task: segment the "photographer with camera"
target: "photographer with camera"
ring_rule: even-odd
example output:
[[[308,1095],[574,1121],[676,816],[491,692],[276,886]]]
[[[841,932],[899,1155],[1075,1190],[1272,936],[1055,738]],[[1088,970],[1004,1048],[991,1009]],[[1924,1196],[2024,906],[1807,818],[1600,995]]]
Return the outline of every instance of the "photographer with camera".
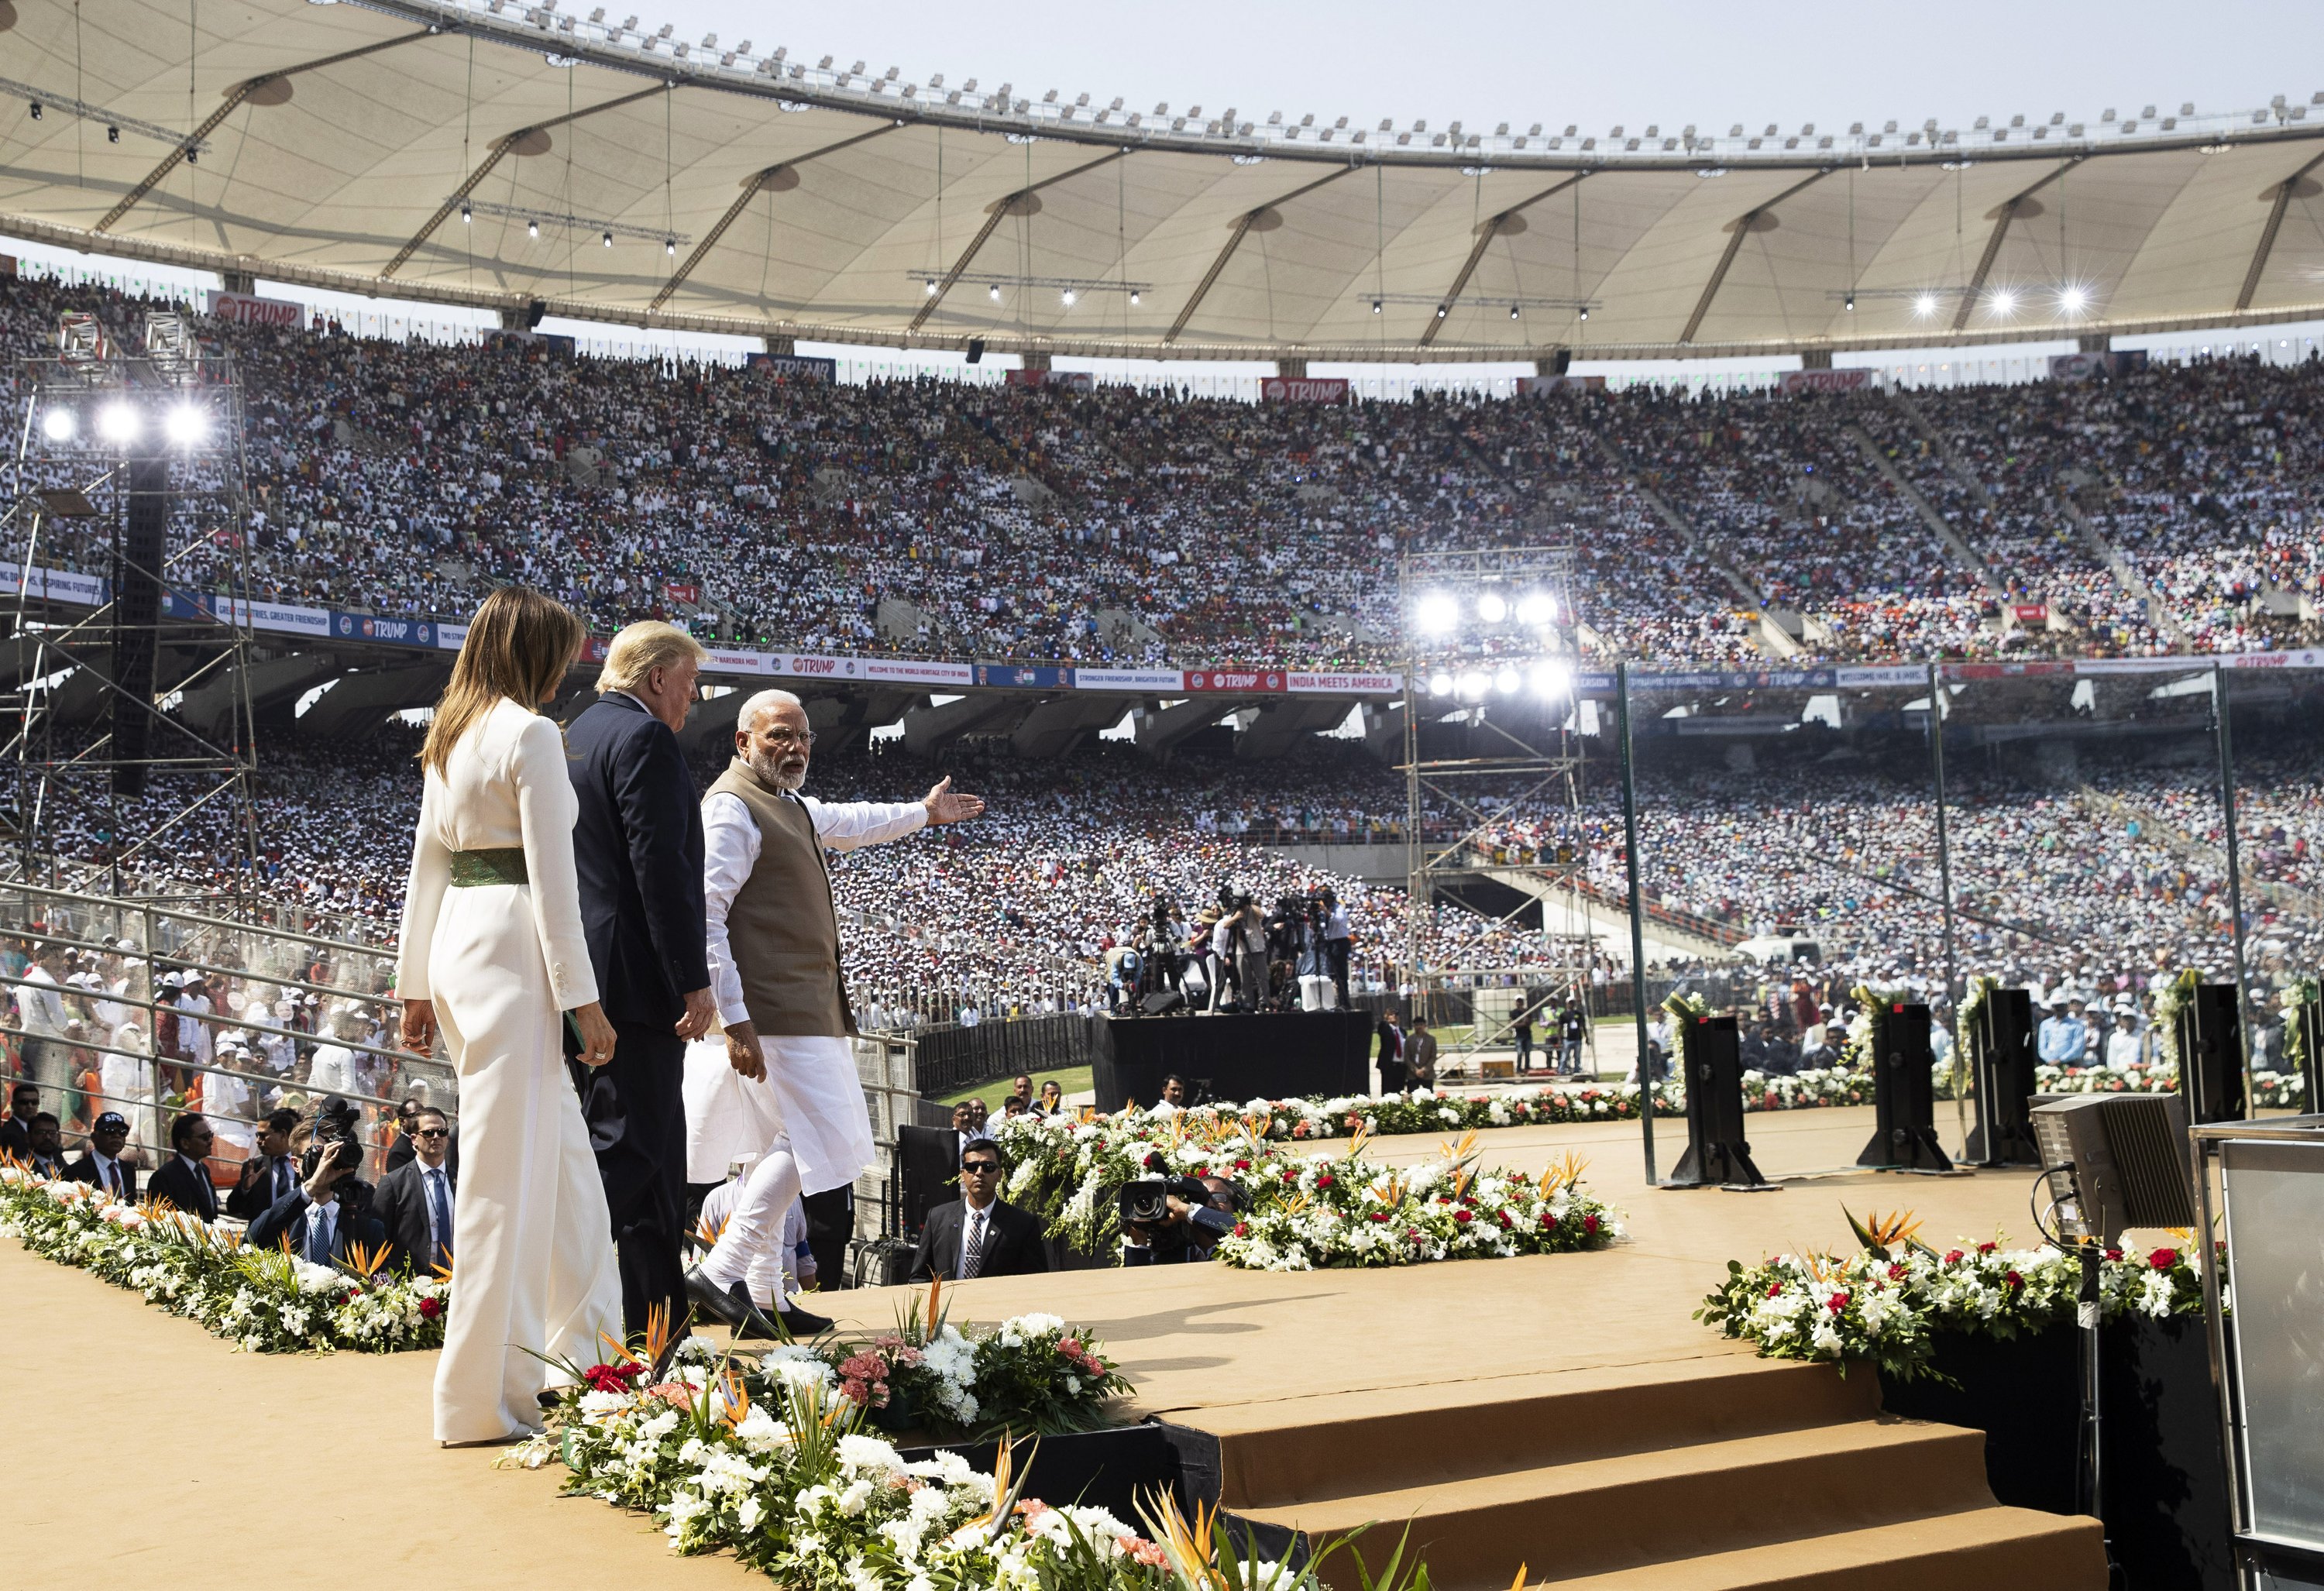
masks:
[[[1301,1009],[1309,1013],[1336,1009],[1342,994],[1333,977],[1328,935],[1328,908],[1320,891],[1302,902],[1300,919],[1293,925],[1296,952],[1294,969]]]
[[[1210,1261],[1218,1240],[1233,1230],[1242,1195],[1237,1185],[1223,1178],[1153,1177],[1126,1183],[1120,1192],[1120,1218],[1123,1238],[1122,1263],[1126,1267]]]
[[[1323,906],[1323,935],[1328,974],[1336,990],[1338,1008],[1347,1008],[1349,1002],[1349,980],[1352,945],[1352,929],[1350,915],[1332,887],[1324,884],[1317,893]]]
[[[1241,1012],[1251,1013],[1262,1010],[1268,990],[1268,935],[1267,920],[1249,889],[1232,894],[1232,912],[1222,920],[1214,938],[1214,945],[1223,941],[1223,958],[1231,964],[1237,989],[1237,1004]]]
[[[252,1221],[244,1237],[249,1246],[263,1249],[283,1245],[311,1263],[327,1265],[345,1258],[352,1244],[375,1248],[385,1241],[384,1226],[372,1211],[374,1188],[355,1176],[365,1154],[358,1134],[356,1107],[334,1096],[318,1107],[311,1139],[300,1162],[300,1185]]]

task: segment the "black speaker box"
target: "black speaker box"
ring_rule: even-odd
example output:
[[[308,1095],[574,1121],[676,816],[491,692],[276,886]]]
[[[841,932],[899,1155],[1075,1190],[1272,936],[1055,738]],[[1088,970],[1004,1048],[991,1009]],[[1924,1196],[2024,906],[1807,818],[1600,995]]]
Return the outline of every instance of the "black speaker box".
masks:
[[[2242,1052],[2236,988],[2231,983],[2198,984],[2190,1003],[2179,1011],[2176,1021],[2181,1071],[2180,1085],[2191,1124],[2241,1119],[2246,1115]]]
[[[1183,1007],[1185,1002],[1182,992],[1171,989],[1161,989],[1147,994],[1140,1001],[1140,1009],[1146,1016],[1159,1016],[1172,1013]]]
[[[1109,1017],[1100,1021],[1093,1075],[1097,1107],[1105,1112],[1119,1110],[1131,1100],[1148,1105],[1159,1098],[1164,1079],[1174,1072],[1202,1084],[1206,1091],[1229,1100],[1365,1094],[1368,1090],[1372,1017],[1362,1012],[1206,1015],[1177,1022]]]
[[[917,1237],[932,1209],[957,1197],[960,1136],[952,1130],[906,1125],[898,1127],[897,1157],[900,1173],[903,1236]]]
[[[1683,1062],[1688,1145],[1665,1185],[1671,1187],[1724,1186],[1733,1188],[1772,1187],[1752,1163],[1745,1136],[1738,1032],[1734,1016],[1704,1015],[1689,1020],[1677,1044]]]
[[[2302,1108],[2304,1113],[2316,1114],[2324,1109],[2324,1002],[2311,1002],[2296,1007],[2295,1018],[2304,1040],[2306,1059],[2301,1070],[2305,1090]]]
[[[148,771],[144,759],[151,756],[156,677],[156,635],[161,593],[160,575],[165,558],[171,465],[166,455],[131,458],[127,467],[127,511],[113,568],[112,670],[116,690],[107,694],[107,720],[111,732],[114,794],[131,798],[144,793]]]
[[[2041,1164],[2029,1119],[2038,1053],[2030,991],[2023,989],[1997,989],[1988,993],[1969,1027],[1969,1061],[1977,1092],[1977,1111],[1966,1148],[1967,1159],[1987,1167]]]
[[[1912,1002],[1886,1002],[1872,1011],[1876,1131],[1856,1163],[1869,1167],[1934,1172],[1951,1171],[1952,1163],[1937,1141],[1933,1125],[1932,1058],[1928,1006]]]

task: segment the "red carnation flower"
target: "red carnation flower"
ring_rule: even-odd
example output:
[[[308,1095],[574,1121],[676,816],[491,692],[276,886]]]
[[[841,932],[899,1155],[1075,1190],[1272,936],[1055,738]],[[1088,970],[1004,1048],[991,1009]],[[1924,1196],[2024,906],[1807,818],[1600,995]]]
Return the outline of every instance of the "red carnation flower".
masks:
[[[1987,1255],[1995,1252],[1997,1246],[1994,1241],[1980,1242],[1977,1246],[1977,1252],[1981,1255]]]
[[[2180,1258],[2179,1252],[2173,1248],[2163,1247],[2153,1251],[2149,1257],[2149,1262],[2153,1269],[2159,1272],[2167,1271],[2176,1265]]]
[[[1247,1158],[1238,1158],[1234,1163],[1234,1168],[1239,1171],[1247,1171],[1250,1169],[1252,1163]]]
[[[1601,1224],[1599,1217],[1593,1214],[1584,1216],[1582,1224],[1584,1234],[1594,1234],[1599,1230]]]
[[[1470,1222],[1471,1219],[1471,1212],[1465,1208],[1454,1210],[1453,1219],[1457,1224],[1464,1224]]]
[[[1851,1293],[1843,1291],[1835,1292],[1827,1301],[1826,1309],[1836,1315],[1843,1311],[1851,1300]]]
[[[434,1297],[422,1299],[418,1308],[423,1318],[432,1321],[441,1317],[443,1306],[440,1300]]]
[[[2004,1280],[2006,1286],[2012,1289],[2023,1286],[2023,1279],[2019,1274],[2013,1269],[2005,1273]]]
[[[1334,1184],[1334,1180],[1328,1173],[1316,1178],[1316,1187],[1321,1188],[1329,1188]]]
[[[1376,1222],[1386,1223],[1390,1218],[1389,1213],[1384,1210],[1373,1211],[1370,1219]]]
[[[1943,1263],[1950,1265],[1959,1264],[1965,1256],[1963,1251],[1957,1248],[1947,1253],[1943,1257]]]
[[[1782,1292],[1782,1284],[1779,1281],[1769,1284],[1766,1296],[1772,1299],[1780,1296]]]
[[[1247,1237],[1249,1234],[1249,1228],[1247,1223],[1238,1222],[1232,1230],[1232,1235],[1238,1237]]]
[[[2104,1258],[2109,1262],[2120,1262],[2124,1256],[2124,1251],[2118,1246],[2109,1246],[2104,1252]]]

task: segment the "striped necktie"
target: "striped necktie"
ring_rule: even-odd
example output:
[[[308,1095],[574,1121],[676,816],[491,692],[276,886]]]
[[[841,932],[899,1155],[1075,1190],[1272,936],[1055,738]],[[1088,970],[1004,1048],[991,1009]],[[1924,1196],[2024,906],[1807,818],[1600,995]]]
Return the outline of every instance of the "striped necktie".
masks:
[[[963,1280],[974,1278],[979,1274],[987,1219],[982,1212],[970,1212],[965,1216],[966,1227],[959,1278]]]

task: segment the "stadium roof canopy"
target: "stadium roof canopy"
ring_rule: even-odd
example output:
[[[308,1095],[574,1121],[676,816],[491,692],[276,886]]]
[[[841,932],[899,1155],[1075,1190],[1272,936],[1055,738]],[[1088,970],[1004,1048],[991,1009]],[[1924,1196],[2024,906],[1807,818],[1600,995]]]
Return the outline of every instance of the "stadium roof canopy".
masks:
[[[189,9],[180,0],[0,0],[0,229],[37,241],[331,289],[652,326],[884,345],[1157,358],[1484,359],[1764,354],[2227,326],[2324,316],[2324,121],[2303,107],[2043,125],[1712,135],[1649,127],[1625,137],[1369,128],[1072,103],[697,44],[515,0],[242,0]]]

